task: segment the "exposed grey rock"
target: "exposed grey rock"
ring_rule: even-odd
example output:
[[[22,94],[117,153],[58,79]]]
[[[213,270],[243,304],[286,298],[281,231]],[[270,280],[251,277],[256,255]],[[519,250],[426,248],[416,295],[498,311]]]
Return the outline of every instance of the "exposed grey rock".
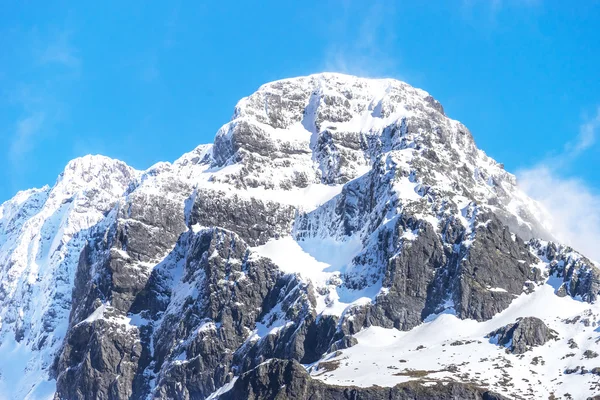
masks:
[[[274,202],[265,201],[254,198],[245,198],[236,194],[230,195],[221,191],[201,189],[196,191],[190,200],[193,204],[188,220],[190,226],[197,224],[206,227],[217,226],[234,231],[245,241],[252,246],[263,244],[272,238],[277,238],[290,233],[297,210],[292,206]]]
[[[591,350],[587,349],[589,350],[584,351],[583,356],[583,358],[588,359],[596,358],[598,357],[598,353],[592,350]]]
[[[340,339],[332,344],[330,348],[329,352],[333,352],[344,349],[349,348],[357,344],[359,344],[358,343],[357,339],[352,336],[348,335],[345,335]]]
[[[311,213],[299,216],[294,227],[295,236],[301,240],[316,237],[348,237],[361,232],[378,237],[352,262],[356,265],[378,265],[382,268],[369,275],[344,275],[345,284],[352,288],[366,287],[384,274],[383,286],[387,289],[385,296],[379,296],[375,304],[351,310],[352,321],[342,323],[342,332],[353,334],[364,326],[374,325],[409,329],[421,323],[427,316],[440,312],[450,304],[461,317],[485,320],[508,307],[516,295],[521,295],[525,286],[533,291],[533,285],[543,279],[541,271],[531,266],[537,262],[526,243],[511,232],[493,213],[480,211],[476,203],[472,203],[466,217],[471,218],[473,227],[468,227],[452,215],[445,216],[441,210],[442,237],[435,231],[439,228],[414,216],[426,205],[425,201],[406,205],[390,196],[386,193],[396,180],[412,175],[398,167],[390,160],[375,164],[372,171],[346,185],[338,197]],[[391,224],[381,227],[384,216],[401,206],[406,210]],[[414,240],[403,239],[405,232],[418,232]],[[427,196],[434,200],[438,195],[429,189]]]
[[[248,334],[260,320],[269,325],[266,320],[275,306],[279,304],[282,313],[300,325],[306,315],[307,298],[298,299],[306,295],[306,289],[292,276],[283,276],[276,266],[264,259],[248,259],[248,246],[234,233],[218,229],[207,229],[189,238],[185,255],[187,261],[183,281],[194,285],[199,292],[197,300],[190,299],[182,303],[172,303],[167,306],[166,315],[156,329],[154,351],[156,361],[154,369],[158,374],[155,398],[193,398],[206,396],[227,382],[234,371],[251,367],[276,354],[287,357],[302,359],[302,353],[284,345],[295,341],[274,341],[279,347],[271,348],[261,347],[262,341],[255,343],[250,342],[243,346]],[[186,354],[183,362],[172,361],[180,354]],[[200,334],[190,338],[190,331],[199,330]],[[289,335],[299,326],[295,325],[285,332]],[[258,345],[261,351],[252,351]],[[175,345],[183,340],[184,345]],[[286,297],[288,302],[280,303]],[[271,340],[269,336],[264,340]]]
[[[113,323],[100,319],[90,324],[86,323],[73,327],[65,344],[62,356],[57,368],[62,373],[58,376],[56,399],[103,399],[136,398],[139,394],[133,384],[143,352],[142,345],[137,338],[136,332],[128,332],[126,328],[117,323]]]
[[[482,215],[477,215],[476,219],[479,223],[475,235],[476,239],[468,252],[465,260],[460,262],[458,269],[460,273],[459,281],[454,281],[458,288],[454,293],[454,301],[456,310],[462,318],[471,318],[479,320],[486,320],[508,307],[516,295],[523,293],[523,286],[526,281],[539,282],[543,278],[540,269],[531,266],[536,262],[526,245],[518,236],[513,237],[507,227],[502,225],[494,214],[488,213]],[[499,288],[503,291],[489,290]]]
[[[532,347],[541,346],[550,340],[557,338],[557,333],[547,327],[543,321],[535,317],[526,317],[517,320],[514,324],[509,324],[490,333],[486,336],[499,345],[504,346],[513,354],[522,354],[527,351]]]
[[[564,296],[579,297],[585,301],[590,303],[595,302],[600,294],[600,272],[590,260],[578,253],[568,246],[563,246],[552,242],[544,243],[539,240],[535,239],[529,242],[532,249],[543,259],[547,260],[550,264],[550,274],[562,279],[563,283],[556,291],[557,295]]]
[[[575,366],[577,367],[569,368],[565,369],[564,373],[567,375],[576,374],[585,374],[589,372],[585,366]]]
[[[113,223],[107,226],[98,226],[97,231],[82,253],[78,266],[73,293],[73,306],[70,317],[70,329],[54,368],[57,376],[57,399],[136,398],[142,394],[145,383],[142,374],[150,361],[146,344],[149,339],[145,328],[127,325],[125,318],[148,283],[150,272],[144,266],[149,263],[155,264],[158,258],[169,252],[185,228],[182,196],[178,202],[171,198],[133,194],[125,205],[114,210],[116,217]],[[166,189],[185,191],[181,188],[171,187]],[[97,319],[88,319],[95,314]],[[76,387],[70,382],[79,382]]]
[[[365,314],[365,325],[378,325],[386,327],[393,327],[403,330],[408,330],[421,323],[426,315],[425,309],[430,291],[430,286],[436,273],[444,266],[447,259],[444,253],[443,246],[432,226],[426,223],[422,224],[411,218],[404,219],[399,219],[399,225],[409,229],[419,226],[419,233],[415,240],[405,243],[402,251],[396,256],[386,254],[388,261],[383,284],[390,291],[384,296],[378,297],[376,302],[373,306],[369,306]],[[384,230],[379,241],[383,247],[401,235],[395,231]]]

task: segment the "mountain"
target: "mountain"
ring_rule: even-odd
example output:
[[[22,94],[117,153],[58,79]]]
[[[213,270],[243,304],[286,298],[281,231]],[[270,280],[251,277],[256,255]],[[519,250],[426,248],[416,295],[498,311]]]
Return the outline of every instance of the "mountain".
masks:
[[[467,127],[447,117],[441,104],[424,91],[392,79],[368,79],[329,73],[271,82],[237,104],[232,119],[217,132],[213,145],[201,145],[173,163],[161,163],[140,172],[119,161],[96,155],[70,161],[54,186],[24,191],[0,206],[0,399],[422,399],[585,398],[600,393],[600,305],[600,272],[594,263],[571,248],[555,242],[545,223],[550,216],[518,188],[514,177],[477,147]]]

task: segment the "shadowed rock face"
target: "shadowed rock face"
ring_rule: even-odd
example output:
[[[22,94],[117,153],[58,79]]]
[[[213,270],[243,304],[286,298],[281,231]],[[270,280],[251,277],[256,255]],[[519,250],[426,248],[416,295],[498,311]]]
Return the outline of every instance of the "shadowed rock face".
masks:
[[[500,222],[494,214],[489,213],[477,217],[478,221],[482,221],[476,231],[476,238],[468,252],[466,259],[459,263],[460,278],[456,284],[460,290],[455,291],[454,300],[460,318],[471,318],[481,321],[489,319],[494,315],[508,307],[513,300],[515,295],[520,295],[526,282],[540,282],[543,277],[541,271],[537,268],[532,266],[536,262],[525,243],[517,236],[513,237],[509,229]],[[489,290],[500,287],[503,291]]]
[[[450,308],[460,317],[485,321],[506,308],[526,287],[543,280],[542,271],[534,266],[536,259],[530,252],[527,244],[508,230],[493,213],[473,211],[471,215],[473,227],[465,226],[464,222],[452,215],[439,217],[438,227],[416,216],[412,209],[406,210],[391,223],[381,226],[379,217],[396,204],[387,200],[384,207],[377,204],[383,190],[378,180],[366,186],[370,190],[356,193],[342,192],[336,204],[300,217],[296,223],[295,233],[299,239],[321,235],[320,229],[328,230],[328,234],[353,235],[359,226],[372,238],[354,261],[359,272],[346,272],[346,286],[361,288],[381,278],[385,294],[378,296],[375,303],[349,310],[341,325],[344,334],[354,334],[364,327],[373,325],[408,330],[420,324],[427,317]],[[349,196],[360,196],[360,200],[350,201]],[[331,225],[324,228],[320,221],[327,221]],[[407,232],[416,237],[406,240]],[[352,208],[344,207],[348,203],[353,204]]]
[[[149,377],[155,377],[153,395],[157,398],[203,398],[231,380],[233,376],[273,357],[292,359],[309,363],[317,360],[328,349],[335,331],[335,321],[323,317],[317,325],[310,288],[292,275],[284,275],[268,259],[250,257],[250,248],[237,234],[221,229],[216,228],[182,234],[170,255],[153,270],[143,286],[138,285],[128,311],[144,319],[138,326],[131,326],[117,307],[103,305],[99,297],[89,304],[90,314],[102,317],[79,320],[76,313],[56,367],[58,378],[57,399],[146,398],[150,389]],[[83,285],[103,298],[114,298],[122,292],[122,280],[112,280],[114,264],[123,261],[118,257],[92,264],[99,256],[91,247],[82,258],[78,275],[78,285]],[[276,334],[259,341],[248,341],[248,334],[260,323],[284,316],[289,323]],[[89,283],[86,273],[90,268],[104,271],[105,280]],[[173,271],[179,267],[180,281],[173,281]],[[124,282],[130,293],[133,286]],[[183,353],[185,362],[177,362]],[[86,290],[76,287],[77,294]],[[87,298],[95,297],[88,291]]]
[[[512,354],[522,354],[527,351],[532,347],[541,346],[552,339],[557,339],[557,333],[547,327],[543,321],[535,317],[526,317],[519,319],[515,324],[510,324],[490,333],[486,336],[497,343],[498,345],[505,346]]]
[[[284,399],[353,400],[416,400],[435,399],[503,400],[507,398],[493,392],[467,384],[453,383],[421,386],[419,382],[412,382],[388,388],[376,387],[366,388],[333,386],[311,379],[302,366],[293,361],[274,359],[242,375],[235,383],[232,389],[220,397],[224,400],[245,399],[251,400]]]

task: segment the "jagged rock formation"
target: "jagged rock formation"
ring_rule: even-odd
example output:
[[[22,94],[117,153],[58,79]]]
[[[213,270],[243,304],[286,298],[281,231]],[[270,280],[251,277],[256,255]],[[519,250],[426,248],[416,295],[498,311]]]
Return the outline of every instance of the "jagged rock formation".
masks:
[[[596,301],[600,292],[600,270],[589,259],[574,251],[571,247],[567,246],[558,245],[552,242],[544,242],[540,240],[531,240],[530,245],[534,251],[544,262],[548,262],[550,269],[549,273],[554,276],[562,280],[561,284],[557,290],[557,295],[562,297],[566,296],[577,297],[587,302],[592,303]]]
[[[161,163],[139,172],[121,162],[96,155],[71,161],[54,186],[22,192],[0,207],[0,361],[0,392],[9,398],[104,399],[200,399],[220,397],[283,398],[296,390],[314,398],[497,398],[490,390],[512,395],[530,388],[510,387],[498,381],[467,377],[464,368],[476,360],[415,368],[413,359],[381,369],[349,367],[360,362],[372,331],[382,336],[410,335],[446,322],[472,327],[459,344],[485,352],[499,350],[480,340],[508,315],[529,310],[522,300],[530,295],[533,303],[552,287],[552,299],[583,316],[579,303],[592,307],[578,327],[582,336],[596,322],[595,302],[600,291],[599,272],[592,262],[570,249],[554,243],[544,227],[543,211],[517,188],[515,178],[476,147],[468,128],[446,116],[441,105],[427,93],[398,81],[365,79],[335,74],[322,74],[269,83],[237,104],[232,120],[218,131],[213,145],[202,145],[173,163]],[[525,319],[502,332],[526,346],[542,345],[544,321],[529,326]],[[377,376],[371,381],[354,382],[354,371]],[[327,375],[318,366],[330,362],[340,366]],[[387,353],[409,358],[398,345]],[[447,340],[434,335],[433,350]],[[543,383],[547,394],[556,389],[551,381]],[[565,310],[551,319],[571,317]],[[409,351],[429,352],[426,345]],[[384,388],[365,388],[377,382]],[[13,380],[11,368],[21,372]]]

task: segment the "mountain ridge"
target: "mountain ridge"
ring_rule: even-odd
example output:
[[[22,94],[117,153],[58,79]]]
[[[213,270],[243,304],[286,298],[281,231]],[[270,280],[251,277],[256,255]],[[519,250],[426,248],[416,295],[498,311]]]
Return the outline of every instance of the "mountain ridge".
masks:
[[[567,247],[547,242],[553,238],[543,226],[543,210],[516,187],[516,178],[476,147],[468,128],[446,116],[442,106],[426,92],[392,79],[377,80],[327,73],[270,82],[236,104],[232,119],[216,133],[214,145],[201,145],[172,163],[159,163],[142,172],[103,156],[85,156],[69,163],[53,187],[21,192],[0,206],[0,322],[0,355],[23,351],[25,378],[0,381],[0,391],[16,398],[207,398],[228,385],[232,390],[240,374],[255,370],[266,360],[280,358],[300,362],[315,379],[351,385],[349,368],[335,367],[327,378],[318,365],[340,364],[344,353],[361,350],[361,339],[375,328],[383,338],[396,330],[409,332],[451,318],[494,326],[499,314],[515,315],[513,303],[524,296],[549,295],[593,305],[600,290],[599,275],[592,262]],[[511,396],[529,387],[502,385],[491,378],[474,383]],[[462,367],[443,368],[437,381],[473,382],[462,378]],[[388,387],[412,378],[410,362],[403,375],[384,374]],[[542,383],[548,394],[558,389],[550,382]],[[240,381],[233,391],[251,390]],[[266,393],[254,393],[255,398],[269,398]]]

